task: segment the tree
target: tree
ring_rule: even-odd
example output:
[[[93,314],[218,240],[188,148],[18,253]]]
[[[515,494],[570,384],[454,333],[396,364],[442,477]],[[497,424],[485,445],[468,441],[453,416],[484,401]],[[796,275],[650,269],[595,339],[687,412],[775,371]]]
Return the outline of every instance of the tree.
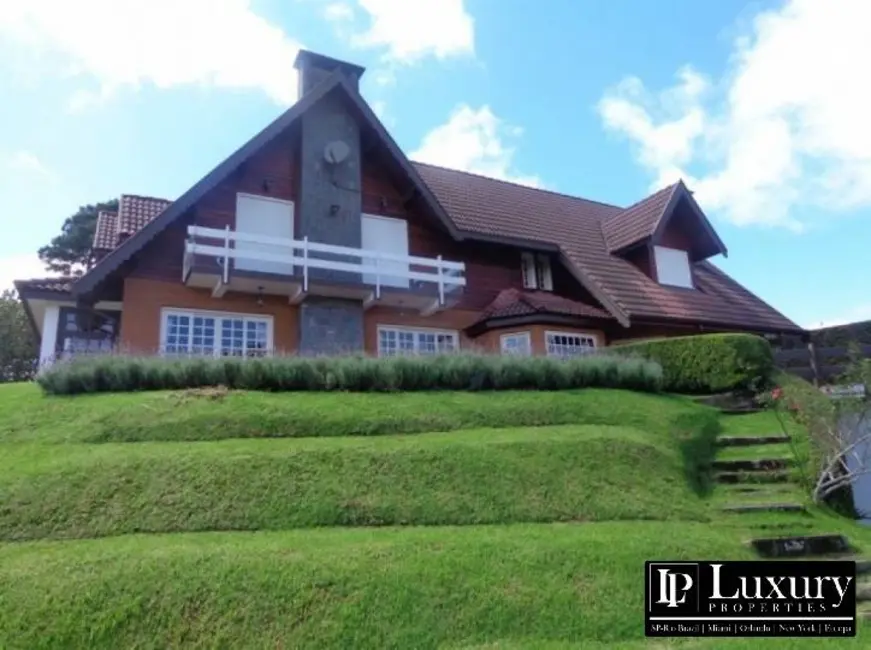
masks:
[[[118,208],[118,199],[110,201],[80,206],[77,212],[66,219],[63,224],[61,234],[53,238],[49,244],[39,249],[38,254],[40,258],[51,272],[67,275],[80,275],[89,265],[89,260],[98,213],[102,211],[116,212]]]
[[[0,292],[0,382],[22,381],[31,379],[36,371],[38,355],[37,342],[25,312],[24,307],[14,291],[6,290]]]
[[[858,477],[871,473],[871,367],[871,359],[862,359],[857,352],[851,352],[852,361],[838,388],[832,392],[825,392],[798,378],[785,378],[780,387],[774,389],[769,398],[773,404],[784,432],[789,436],[803,479],[810,489],[814,502],[823,503],[841,489],[852,487]],[[799,424],[807,434],[807,445],[797,445],[795,436],[791,435],[791,424]]]

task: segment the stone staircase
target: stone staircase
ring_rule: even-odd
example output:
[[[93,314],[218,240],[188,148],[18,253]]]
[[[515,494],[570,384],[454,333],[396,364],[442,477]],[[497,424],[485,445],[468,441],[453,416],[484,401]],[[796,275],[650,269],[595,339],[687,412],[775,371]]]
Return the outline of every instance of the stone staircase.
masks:
[[[725,436],[718,439],[718,452],[712,468],[722,502],[722,510],[731,513],[772,511],[789,512],[804,512],[805,508],[803,495],[798,485],[794,483],[793,468],[794,464],[787,435],[766,433],[757,435],[737,436]]]
[[[856,561],[856,584],[857,617],[866,620],[871,620],[871,559],[857,555],[845,536],[838,534],[818,535],[757,538],[750,540],[749,544],[763,558],[777,560],[793,560],[797,559],[831,561]]]

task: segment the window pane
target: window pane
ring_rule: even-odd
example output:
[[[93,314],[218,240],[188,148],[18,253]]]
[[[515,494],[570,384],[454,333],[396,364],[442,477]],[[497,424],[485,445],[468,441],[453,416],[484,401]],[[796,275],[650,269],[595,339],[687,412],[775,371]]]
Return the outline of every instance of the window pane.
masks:
[[[397,354],[397,332],[394,330],[389,330],[381,329],[379,332],[379,354],[382,356],[393,356]]]
[[[259,320],[246,320],[245,341],[246,354],[249,356],[262,356],[266,353],[267,343],[267,325],[265,321]]]
[[[502,349],[503,354],[525,356],[531,354],[529,334],[514,334],[501,337]]]
[[[220,352],[222,356],[242,356],[244,353],[244,322],[240,319],[221,319],[221,347]]]
[[[585,335],[563,334],[548,333],[546,339],[547,352],[549,356],[564,358],[576,357],[582,355],[590,353],[595,351],[595,338]]]

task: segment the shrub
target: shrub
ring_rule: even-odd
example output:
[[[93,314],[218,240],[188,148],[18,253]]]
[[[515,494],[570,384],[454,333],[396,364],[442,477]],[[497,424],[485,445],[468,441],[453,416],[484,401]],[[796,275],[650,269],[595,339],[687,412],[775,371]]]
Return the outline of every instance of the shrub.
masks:
[[[657,361],[663,372],[663,389],[669,392],[693,394],[707,394],[738,390],[758,390],[766,387],[774,372],[774,357],[769,343],[763,338],[747,334],[709,334],[656,340],[620,345],[611,349],[617,354]]]
[[[112,356],[81,358],[57,364],[38,376],[37,381],[47,393],[68,395],[84,393],[193,388],[220,385],[235,389],[278,391],[353,391],[362,392],[450,390],[554,390],[593,387],[617,388],[653,392],[661,388],[662,372],[657,363],[642,359],[599,355],[569,360],[457,354],[432,357],[373,358],[358,356],[350,357],[201,358],[177,359]]]

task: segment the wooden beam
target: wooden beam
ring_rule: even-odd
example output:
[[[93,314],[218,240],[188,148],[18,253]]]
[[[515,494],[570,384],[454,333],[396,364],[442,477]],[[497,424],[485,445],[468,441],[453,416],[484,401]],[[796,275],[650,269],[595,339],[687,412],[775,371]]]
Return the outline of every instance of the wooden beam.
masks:
[[[222,279],[220,277],[216,282],[211,294],[213,298],[222,298],[226,292],[227,288]]]
[[[292,292],[289,297],[289,304],[295,305],[300,303],[304,299],[305,295],[301,285],[298,285],[295,291]]]
[[[420,312],[422,316],[428,317],[441,310],[443,307],[438,298],[435,298],[430,304],[422,308]]]
[[[367,310],[376,305],[378,300],[376,296],[374,290],[366,296],[363,301],[363,309]]]

